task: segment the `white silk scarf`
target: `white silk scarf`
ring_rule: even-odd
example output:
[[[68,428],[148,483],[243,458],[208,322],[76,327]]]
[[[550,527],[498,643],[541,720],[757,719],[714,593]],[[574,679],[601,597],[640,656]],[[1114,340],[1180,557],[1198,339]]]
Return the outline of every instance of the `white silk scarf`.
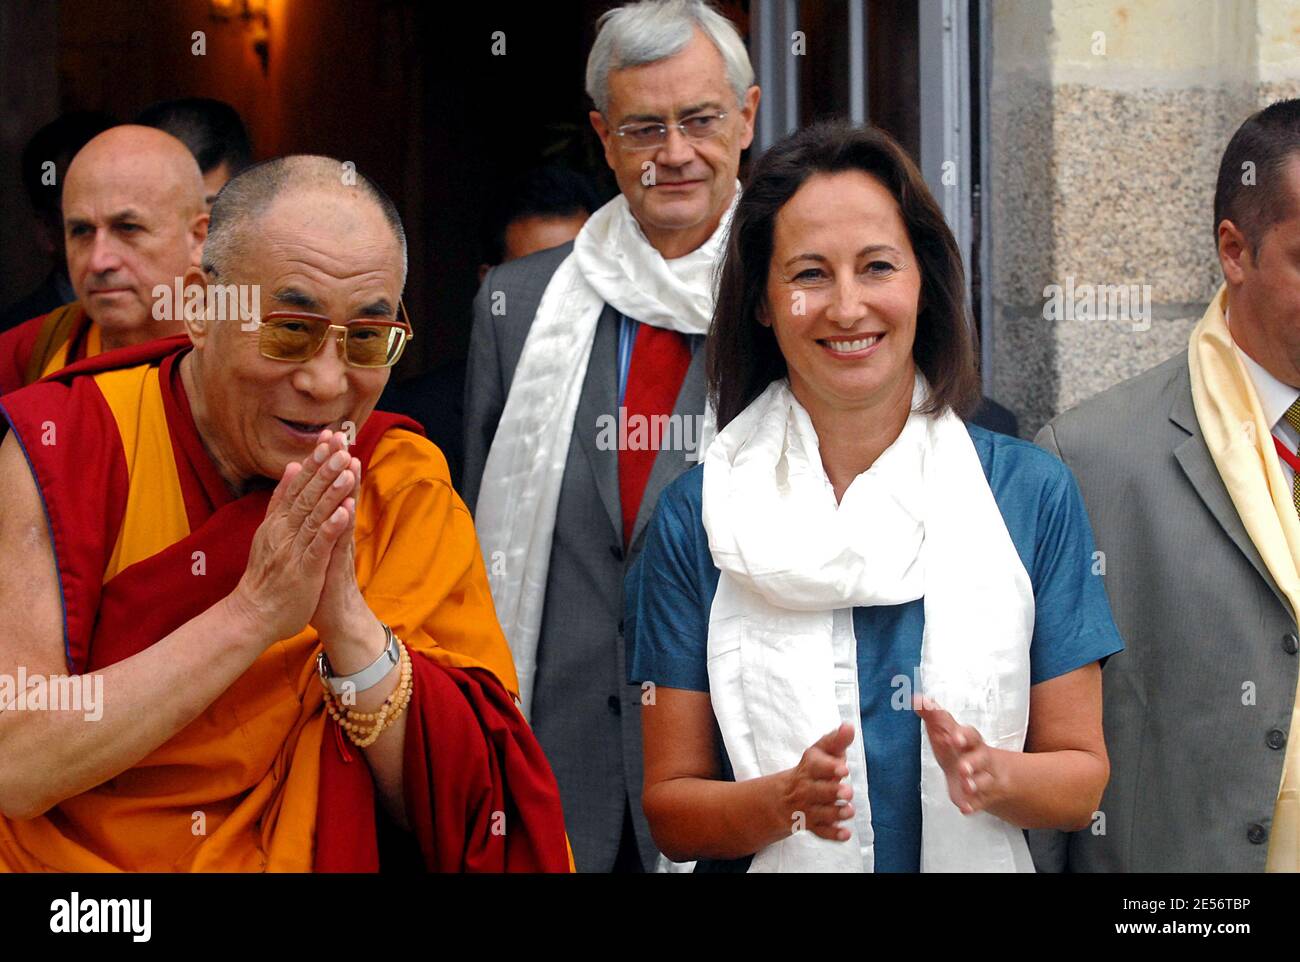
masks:
[[[606,303],[638,322],[691,334],[706,334],[715,302],[714,276],[739,194],[738,182],[732,204],[709,239],[692,253],[668,261],[648,242],[622,194],[592,214],[546,287],[524,345],[484,469],[475,520],[497,614],[511,648],[519,678],[521,708],[530,717],[538,646],[557,508],[574,422],[600,315]],[[597,425],[580,425],[579,430],[597,430]]]
[[[703,518],[713,559],[721,574],[709,617],[708,668],[712,704],[737,781],[771,774],[796,766],[806,748],[845,721],[856,731],[847,757],[855,811],[849,842],[827,841],[800,827],[793,812],[791,836],[756,853],[750,871],[873,871],[874,843],[860,712],[856,647],[852,618],[852,607],[899,604],[925,598],[919,686],[962,724],[975,726],[991,747],[1022,752],[1027,731],[1034,604],[1031,583],[996,504],[968,431],[950,410],[935,418],[917,413],[929,387],[918,372],[911,413],[898,439],[847,488],[839,505],[822,465],[816,429],[784,378],[774,382],[714,439],[704,457]],[[921,726],[922,871],[1034,871],[1022,830],[987,812],[964,816],[948,796],[946,779]],[[867,693],[870,698],[891,698],[896,710],[912,710],[913,678],[902,689]]]

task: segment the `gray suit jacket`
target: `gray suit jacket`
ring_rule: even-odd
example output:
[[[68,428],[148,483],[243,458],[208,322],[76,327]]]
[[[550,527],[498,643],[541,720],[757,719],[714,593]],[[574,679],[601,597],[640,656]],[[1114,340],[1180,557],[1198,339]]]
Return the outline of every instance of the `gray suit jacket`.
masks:
[[[1031,847],[1039,870],[1156,872],[1263,871],[1297,687],[1297,628],[1288,606],[1247,535],[1203,439],[1193,406],[1185,351],[1144,374],[1119,385],[1055,419],[1040,432],[1036,442],[1061,456],[1077,477],[1105,564],[1104,582],[1126,650],[1110,658],[1103,670],[1104,727],[1112,774],[1100,807],[1105,820],[1077,833],[1030,832]]]
[[[629,805],[642,866],[652,870],[658,855],[641,807],[642,761],[639,687],[627,684],[622,614],[624,573],[640,552],[646,525],[664,487],[694,463],[684,451],[659,450],[642,499],[629,551],[624,553],[617,450],[600,450],[597,445],[598,417],[617,414],[617,311],[607,306],[600,319],[576,415],[559,501],[538,650],[537,670],[531,715],[532,725],[557,777],[576,865],[583,872],[606,872],[613,868]],[[466,382],[464,499],[472,512],[476,507],[484,466],[523,346],[544,290],[556,268],[572,249],[572,243],[496,267],[487,274],[476,299]],[[673,412],[687,416],[703,414],[705,397],[703,337],[691,337],[693,356]],[[491,312],[494,293],[504,296],[504,312],[498,317]]]

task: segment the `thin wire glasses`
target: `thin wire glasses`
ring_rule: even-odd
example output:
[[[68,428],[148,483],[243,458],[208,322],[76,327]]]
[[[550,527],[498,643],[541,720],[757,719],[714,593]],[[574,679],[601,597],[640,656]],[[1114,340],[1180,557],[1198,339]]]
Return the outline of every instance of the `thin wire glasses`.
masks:
[[[669,128],[676,128],[690,141],[704,141],[722,132],[728,114],[724,111],[691,116],[677,123],[649,122],[636,122],[622,125],[614,130],[627,150],[642,150],[660,147],[667,141]]]

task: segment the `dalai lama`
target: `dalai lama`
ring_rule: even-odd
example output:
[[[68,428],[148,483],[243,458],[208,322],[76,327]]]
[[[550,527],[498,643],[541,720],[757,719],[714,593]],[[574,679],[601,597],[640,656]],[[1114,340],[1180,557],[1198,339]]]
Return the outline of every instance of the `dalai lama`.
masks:
[[[290,157],[257,165],[230,182],[216,201],[201,266],[186,273],[186,285],[257,285],[262,313],[255,324],[187,315],[187,334],[78,362],[0,401],[12,430],[0,448],[0,489],[8,493],[0,521],[0,674],[103,676],[102,718],[91,722],[84,711],[0,711],[0,869],[87,871],[360,871],[413,865],[444,871],[568,871],[570,863],[555,780],[516,704],[516,675],[496,618],[470,516],[448,480],[446,462],[414,423],[372,410],[412,331],[399,301],[406,274],[405,238],[395,207],[377,188],[328,157]]]

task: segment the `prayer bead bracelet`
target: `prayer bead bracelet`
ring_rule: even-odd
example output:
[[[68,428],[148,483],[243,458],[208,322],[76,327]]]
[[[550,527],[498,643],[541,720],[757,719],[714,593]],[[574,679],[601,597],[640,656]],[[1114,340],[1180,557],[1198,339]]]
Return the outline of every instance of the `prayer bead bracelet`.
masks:
[[[326,684],[322,682],[327,710],[355,745],[361,748],[368,747],[406,711],[412,694],[412,667],[409,652],[399,638],[400,654],[400,682],[377,712],[363,713],[338,705],[337,698]]]
[[[401,716],[409,703],[412,687],[409,655],[403,645],[402,654],[402,675],[398,686],[377,713],[359,713],[346,708],[339,709],[332,694],[327,694],[327,704],[331,714],[353,743],[363,749],[373,744],[386,729]]]

